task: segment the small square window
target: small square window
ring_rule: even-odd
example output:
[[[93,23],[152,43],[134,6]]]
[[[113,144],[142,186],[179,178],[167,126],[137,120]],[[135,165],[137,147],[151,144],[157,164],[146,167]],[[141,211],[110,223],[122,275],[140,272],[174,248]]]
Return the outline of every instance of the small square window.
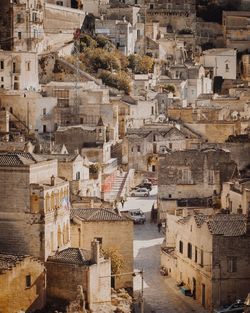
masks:
[[[3,69],[4,69],[4,61],[0,61],[0,68]]]
[[[20,40],[22,37],[22,33],[20,32],[18,32],[18,39]]]

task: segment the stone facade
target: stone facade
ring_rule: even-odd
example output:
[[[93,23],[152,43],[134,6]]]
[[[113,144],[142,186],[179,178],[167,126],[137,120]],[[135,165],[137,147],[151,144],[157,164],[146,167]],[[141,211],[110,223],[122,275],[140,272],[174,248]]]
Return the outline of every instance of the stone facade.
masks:
[[[4,254],[0,253],[0,284],[1,288],[0,299],[0,313],[10,313],[24,311],[28,313],[34,312],[43,308],[46,300],[46,288],[45,267],[41,262],[30,256],[21,256]]]
[[[94,239],[100,240],[102,249],[114,248],[120,253],[124,261],[124,267],[120,270],[125,273],[133,271],[133,221],[125,217],[120,216],[110,210],[104,209],[72,209],[71,232],[71,241],[72,247],[77,247],[89,250],[91,241]],[[133,285],[133,281],[132,276],[127,275],[116,278],[115,283],[115,288],[132,287]]]
[[[237,174],[237,166],[235,162],[231,160],[230,153],[220,150],[210,150],[208,149],[203,151],[197,150],[176,151],[161,157],[159,162],[158,177],[159,188],[158,193],[159,199],[164,198],[180,199],[181,198],[191,198],[195,197],[199,198],[212,196],[214,194],[219,194],[222,188],[222,184],[227,181],[232,177]]]
[[[79,296],[78,288],[82,288],[82,308],[88,308],[92,310],[101,303],[109,303],[111,300],[111,264],[109,259],[105,259],[101,256],[98,242],[95,241],[91,243],[91,249],[90,251],[74,248],[70,248],[62,251],[54,256],[48,258],[46,264],[48,284],[47,293],[50,298],[57,298],[70,301],[74,301]]]
[[[170,151],[174,151],[197,148],[202,139],[195,133],[190,131],[186,128],[179,125],[157,123],[159,124],[146,125],[139,129],[129,129],[123,143],[122,158],[123,164],[127,164],[129,169],[133,168],[142,171],[152,171],[157,172],[158,168],[158,156],[169,152]]]
[[[247,295],[250,275],[248,264],[249,254],[249,234],[246,230],[247,218],[242,215],[220,215],[208,216],[202,214],[198,215],[193,215],[182,218],[172,215],[168,215],[167,220],[166,244],[161,253],[161,263],[167,270],[168,274],[178,281],[183,283],[185,287],[198,302],[211,311],[221,305],[232,302],[239,298],[245,299]],[[231,227],[227,228],[230,222]]]
[[[38,59],[36,53],[26,52],[20,52],[0,51],[0,77],[1,83],[0,88],[8,90],[39,90],[38,73]]]
[[[12,253],[22,253],[32,255],[43,260],[57,251],[69,246],[70,240],[69,217],[69,183],[63,180],[58,178],[58,169],[57,160],[48,161],[28,153],[11,153],[0,155],[1,189],[5,191],[1,194],[0,217],[0,247],[3,252]]]
[[[249,20],[250,12],[246,11],[223,11],[223,18],[222,22],[223,28],[224,44],[225,44],[227,48],[231,48],[236,49],[239,51],[243,51],[249,48]]]

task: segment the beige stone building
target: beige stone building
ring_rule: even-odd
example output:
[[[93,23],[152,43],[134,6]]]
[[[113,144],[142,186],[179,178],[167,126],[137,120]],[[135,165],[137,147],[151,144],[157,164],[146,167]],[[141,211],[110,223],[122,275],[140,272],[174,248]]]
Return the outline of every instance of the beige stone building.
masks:
[[[179,282],[183,284],[182,288],[183,292],[189,292],[198,302],[211,311],[221,305],[232,302],[239,298],[245,299],[248,293],[250,274],[248,263],[249,257],[249,218],[241,214],[219,214],[210,216],[201,214],[196,215],[189,215],[185,217],[179,217],[172,215],[168,215],[167,221],[166,244],[162,247],[161,258],[161,264],[166,268],[169,275]]]
[[[246,54],[242,56],[242,79],[249,81],[250,81],[250,55],[248,54]]]
[[[2,192],[0,198],[0,245],[3,252],[27,254],[46,260],[49,255],[53,255],[57,251],[66,248],[70,245],[70,223],[69,182],[58,177],[58,167],[57,160],[47,160],[34,154],[24,153],[0,153],[0,185]]]
[[[205,149],[203,150],[194,150],[176,151],[161,157],[159,162],[158,177],[158,195],[159,199],[163,198],[176,199],[198,197],[196,198],[208,197],[221,192],[222,184],[232,178],[237,174],[237,165],[231,158],[230,153],[219,149]]]
[[[45,266],[38,260],[29,256],[17,255],[13,255],[0,253],[0,284],[1,288],[0,297],[0,313],[14,313],[22,311],[29,313],[34,312],[43,308],[46,300],[46,289]]]
[[[114,248],[120,253],[124,261],[124,266],[121,270],[122,273],[133,272],[133,221],[126,217],[118,215],[111,210],[100,208],[95,208],[91,209],[72,209],[71,214],[71,246],[89,250],[92,240],[95,239],[99,241],[102,249]],[[128,287],[133,287],[133,276],[125,275],[116,278],[114,284],[115,288]]]
[[[159,155],[167,153],[171,151],[175,151],[189,149],[196,149],[202,141],[201,137],[183,126],[170,124],[158,123],[147,124],[139,129],[128,129],[126,136],[123,142],[122,159],[122,163],[127,165],[129,169],[133,168],[137,170],[157,172],[158,168],[158,159]]]
[[[53,256],[49,257],[46,263],[47,277],[47,295],[51,298],[61,299],[69,301],[73,301],[78,298],[81,297],[83,308],[90,309],[94,312],[98,312],[98,306],[102,306],[105,302],[107,304],[111,302],[111,264],[110,259],[105,259],[100,252],[99,241],[93,241],[89,244],[91,245],[91,250],[85,250],[77,248],[69,248],[62,251]]]
[[[233,181],[225,182],[223,185],[221,196],[221,204],[222,208],[226,209],[233,213],[238,213],[247,214],[250,208],[250,181],[249,177],[244,179],[232,180]]]
[[[39,90],[38,73],[38,57],[36,53],[30,52],[20,52],[0,51],[0,85],[1,89],[10,90]]]
[[[224,44],[225,44],[227,48],[234,48],[238,50],[239,51],[243,51],[249,48],[250,41],[249,38],[249,32],[250,34],[249,25],[250,21],[249,23],[250,12],[248,11],[223,11],[223,15],[222,22],[223,28]]]

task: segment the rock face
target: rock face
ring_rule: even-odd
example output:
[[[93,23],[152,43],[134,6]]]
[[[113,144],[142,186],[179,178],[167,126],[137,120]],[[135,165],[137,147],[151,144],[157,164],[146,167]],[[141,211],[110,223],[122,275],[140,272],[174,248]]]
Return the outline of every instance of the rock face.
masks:
[[[103,304],[98,307],[93,313],[131,313],[132,311],[132,297],[127,293],[125,289],[120,289],[116,291],[112,288],[111,304]]]

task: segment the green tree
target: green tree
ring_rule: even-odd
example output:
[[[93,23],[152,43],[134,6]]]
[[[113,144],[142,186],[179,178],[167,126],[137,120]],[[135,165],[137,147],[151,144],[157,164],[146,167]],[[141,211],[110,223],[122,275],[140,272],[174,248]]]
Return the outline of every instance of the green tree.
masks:
[[[128,57],[129,65],[128,65],[132,70],[134,73],[139,74],[146,74],[153,71],[154,60],[152,57],[145,55],[143,56],[135,54],[133,54]]]

